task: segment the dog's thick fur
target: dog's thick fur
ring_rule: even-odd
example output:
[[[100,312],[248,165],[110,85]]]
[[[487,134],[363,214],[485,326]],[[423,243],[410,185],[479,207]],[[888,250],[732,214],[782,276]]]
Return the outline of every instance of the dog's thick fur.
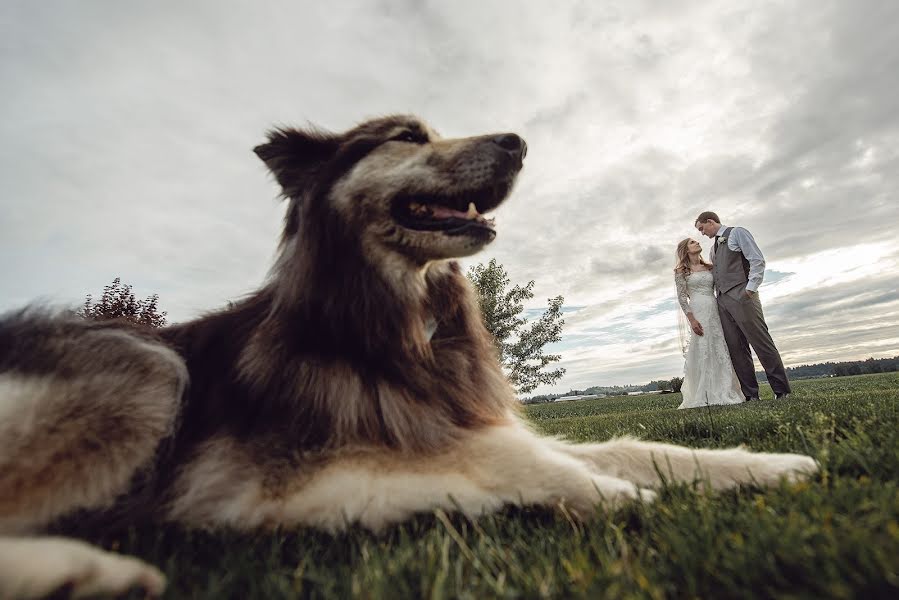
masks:
[[[0,597],[40,597],[68,584],[75,595],[119,592],[135,585],[160,594],[165,579],[151,566],[71,540],[41,534],[107,528],[151,519],[207,528],[226,526],[242,529],[311,526],[334,531],[355,523],[376,530],[419,513],[441,508],[475,516],[509,504],[559,506],[584,519],[603,501],[652,500],[662,474],[676,482],[705,478],[718,490],[747,482],[766,484],[814,472],[814,460],[793,454],[755,454],[743,449],[700,450],[628,439],[579,446],[537,435],[520,419],[514,394],[503,375],[470,286],[453,259],[475,253],[494,238],[493,224],[481,216],[508,196],[527,150],[523,140],[510,133],[444,141],[416,118],[398,116],[369,121],[343,134],[278,129],[255,151],[276,177],[289,204],[278,258],[265,287],[230,309],[158,331],[141,331],[122,324],[89,322],[29,309],[0,318],[0,535]]]

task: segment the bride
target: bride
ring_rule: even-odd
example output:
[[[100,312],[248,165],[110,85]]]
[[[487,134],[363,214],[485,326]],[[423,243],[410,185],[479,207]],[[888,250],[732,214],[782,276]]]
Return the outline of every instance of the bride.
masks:
[[[739,381],[732,365],[719,316],[716,299],[714,295],[711,265],[702,259],[700,243],[688,237],[677,245],[677,265],[674,272],[678,300],[692,331],[687,341],[686,329],[682,328],[681,339],[685,357],[684,379],[681,388],[683,401],[678,408],[692,408],[716,404],[736,404],[744,401]]]

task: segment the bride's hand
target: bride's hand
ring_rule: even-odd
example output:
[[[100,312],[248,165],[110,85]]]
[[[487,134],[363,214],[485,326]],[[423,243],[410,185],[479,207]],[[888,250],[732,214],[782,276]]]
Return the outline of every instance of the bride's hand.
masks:
[[[704,333],[702,326],[695,318],[691,318],[690,323],[691,327],[694,333],[699,336],[702,336]]]

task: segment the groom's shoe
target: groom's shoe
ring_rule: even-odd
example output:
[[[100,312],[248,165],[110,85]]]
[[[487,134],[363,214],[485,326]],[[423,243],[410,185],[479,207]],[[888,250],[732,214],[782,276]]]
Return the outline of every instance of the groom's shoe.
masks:
[[[754,401],[758,401],[760,399],[756,396],[746,396],[745,399],[746,402]]]
[[[784,400],[789,398],[790,394],[788,393],[783,393],[779,394],[775,394],[775,400]]]

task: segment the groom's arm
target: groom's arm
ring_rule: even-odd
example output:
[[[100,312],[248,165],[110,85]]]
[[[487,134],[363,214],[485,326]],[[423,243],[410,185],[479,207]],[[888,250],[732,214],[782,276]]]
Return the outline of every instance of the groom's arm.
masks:
[[[748,261],[750,266],[746,291],[755,293],[762,283],[766,264],[763,256],[751,233],[747,229],[735,227],[731,232],[729,239],[734,245],[729,244],[732,250],[737,250],[741,252]],[[733,245],[737,246],[735,249]]]

